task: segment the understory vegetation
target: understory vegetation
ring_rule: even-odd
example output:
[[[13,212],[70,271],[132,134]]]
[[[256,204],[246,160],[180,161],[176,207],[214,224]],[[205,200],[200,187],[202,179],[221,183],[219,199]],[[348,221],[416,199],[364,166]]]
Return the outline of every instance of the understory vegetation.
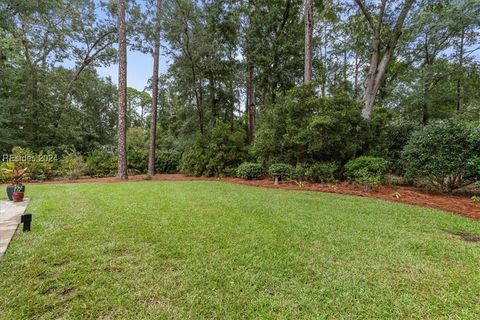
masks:
[[[292,106],[292,115],[280,103],[264,118],[255,143],[251,146],[246,145],[245,132],[239,129],[234,131],[220,124],[202,136],[196,136],[191,145],[159,151],[156,156],[156,169],[158,173],[182,173],[193,176],[240,177],[246,179],[257,179],[278,176],[282,181],[294,180],[327,183],[343,180],[351,181],[369,189],[381,185],[386,174],[403,177],[397,183],[418,185],[445,191],[450,191],[474,182],[480,178],[480,126],[466,124],[458,119],[439,120],[408,131],[406,139],[394,135],[405,134],[405,126],[390,123],[385,125],[379,120],[378,126],[363,122],[357,110],[346,110],[332,102],[323,110],[324,99],[311,96],[312,105],[302,110],[300,104]],[[115,153],[107,148],[97,149],[84,155],[71,150],[56,152],[52,149],[46,149],[37,153],[27,148],[16,147],[12,149],[12,156],[25,161],[1,164],[4,168],[13,165],[28,167],[28,178],[32,180],[47,180],[61,177],[75,179],[83,176],[102,177],[115,175],[117,162]],[[148,154],[146,147],[148,142],[146,130],[136,129],[129,132],[128,161],[130,174],[146,174]],[[387,132],[387,136],[372,133],[383,125],[380,132]],[[0,174],[0,181],[8,182],[8,177]],[[387,137],[394,137],[396,141],[390,141]]]
[[[20,160],[2,160],[2,167],[26,166],[31,180],[112,176],[127,179],[127,174],[182,173],[194,176],[239,177],[253,179],[275,176],[284,181],[294,180],[326,183],[347,180],[370,189],[382,184],[386,175],[390,181],[448,191],[471,184],[479,178],[480,136],[480,2],[475,0],[447,1],[385,0],[380,2],[360,0],[350,1],[257,0],[253,1],[194,0],[96,1],[40,0],[26,4],[16,1],[0,1],[0,151],[2,155],[27,156]],[[117,43],[124,37],[128,49],[167,66],[163,75],[146,74],[144,89],[128,87],[125,79],[116,84],[108,77],[101,77],[97,68],[119,63],[119,69],[127,67]],[[126,16],[124,32],[118,28],[122,11]],[[9,178],[0,174],[0,181],[6,182]]]

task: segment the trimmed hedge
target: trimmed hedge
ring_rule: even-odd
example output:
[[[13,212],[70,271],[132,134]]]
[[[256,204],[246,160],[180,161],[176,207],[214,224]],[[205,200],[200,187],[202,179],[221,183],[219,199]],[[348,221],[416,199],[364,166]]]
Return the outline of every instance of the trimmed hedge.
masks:
[[[283,163],[275,163],[277,164],[272,164],[269,168],[268,172],[270,176],[279,178],[279,180],[283,180],[288,179],[293,177],[295,171],[292,165]]]
[[[247,180],[258,179],[262,178],[264,175],[264,171],[262,165],[255,163],[244,162],[237,169],[237,176],[239,177]]]
[[[378,157],[366,156],[362,156],[348,162],[344,167],[344,172],[347,179],[354,182],[367,188],[377,187],[381,182],[388,168],[388,163],[385,159]]]

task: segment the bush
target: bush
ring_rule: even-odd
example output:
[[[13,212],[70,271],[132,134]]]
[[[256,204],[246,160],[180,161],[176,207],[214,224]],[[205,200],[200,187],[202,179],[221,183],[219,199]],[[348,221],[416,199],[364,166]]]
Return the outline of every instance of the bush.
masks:
[[[344,167],[344,172],[346,176],[349,180],[354,182],[367,188],[377,187],[381,182],[387,170],[388,166],[388,161],[382,158],[376,157],[366,156],[362,156],[348,162]]]
[[[475,131],[469,128],[465,124],[452,120],[437,122],[427,125],[422,129],[412,134],[411,138],[402,152],[402,158],[403,166],[406,171],[406,176],[410,178],[426,180],[429,186],[440,190],[449,191],[462,186],[470,180],[473,180],[474,173],[471,166],[467,164],[474,156],[478,154],[478,141],[474,136]]]
[[[470,167],[473,172],[474,176],[474,178],[478,180],[480,177],[480,156],[476,156],[476,157],[471,158],[468,163]]]
[[[157,151],[155,156],[156,160],[156,172],[161,173],[177,173],[179,165],[181,159],[181,155],[178,151],[174,150],[163,150],[161,151]]]
[[[237,176],[244,179],[249,180],[262,178],[264,174],[264,171],[262,165],[255,163],[251,163],[245,162],[240,165],[237,169]]]
[[[15,164],[12,162],[4,162],[0,163],[0,183],[10,183],[12,179],[11,180],[11,175],[8,174],[3,171],[6,170],[11,170],[15,168]]]
[[[147,172],[148,162],[148,132],[143,128],[132,127],[127,132],[127,157],[128,169],[131,174],[142,174]]]
[[[94,177],[98,177],[111,176],[115,175],[117,168],[117,157],[103,150],[97,149],[92,152],[86,159],[85,164],[86,168],[86,172],[89,176]]]
[[[311,165],[303,163],[297,163],[297,164],[294,171],[294,178],[299,180],[302,181],[308,180],[307,175],[308,170],[309,170]]]
[[[281,163],[277,163],[279,164],[272,164],[269,168],[268,172],[270,176],[279,178],[279,180],[283,180],[287,179],[292,178],[295,171],[292,165]]]
[[[352,158],[362,146],[363,140],[361,133],[364,124],[360,112],[361,108],[356,101],[339,95],[332,98],[324,98],[318,97],[310,86],[302,86],[288,91],[287,95],[280,98],[277,104],[264,108],[261,121],[252,151],[260,163],[312,163],[320,161],[337,161],[342,162]]]
[[[42,151],[39,153],[34,153],[31,149],[18,147],[14,147],[12,150],[12,154],[15,160],[16,165],[29,168],[26,174],[27,179],[34,180],[45,180],[50,179],[55,176],[55,164],[58,159],[56,154],[52,151]]]
[[[131,174],[142,174],[147,172],[148,162],[148,150],[146,149],[140,149],[132,147],[128,147],[127,154],[127,158],[128,168]]]
[[[60,163],[60,171],[61,175],[70,179],[77,179],[81,177],[85,172],[86,168],[83,157],[78,154],[72,153],[63,157]]]
[[[206,166],[207,162],[206,156],[202,148],[196,146],[185,151],[182,156],[180,163],[180,171],[185,174],[189,176],[201,176],[205,171]]]
[[[401,156],[401,152],[408,142],[411,135],[419,127],[415,123],[404,121],[403,122],[393,121],[383,126],[379,126],[374,130],[370,130],[370,134],[375,136],[373,143],[373,147],[368,151],[368,155],[383,157],[389,162],[389,171],[400,176],[404,174],[404,168],[402,167]]]
[[[203,175],[208,176],[215,176],[234,175],[238,166],[243,160],[246,154],[245,145],[245,138],[246,134],[243,128],[232,131],[228,124],[218,123],[216,127],[205,133],[202,137],[198,137],[194,144],[182,154],[180,165],[180,169],[182,173],[189,175],[199,176]]]
[[[320,183],[326,183],[335,181],[335,177],[339,167],[338,163],[334,162],[323,162],[317,163],[312,165],[308,167],[305,173],[306,180],[313,182]]]

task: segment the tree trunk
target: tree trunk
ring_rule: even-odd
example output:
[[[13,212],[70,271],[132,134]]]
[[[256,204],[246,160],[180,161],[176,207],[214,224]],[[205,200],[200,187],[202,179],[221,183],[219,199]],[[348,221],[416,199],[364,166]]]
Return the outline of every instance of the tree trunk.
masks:
[[[152,92],[151,109],[151,115],[150,132],[149,147],[148,170],[148,176],[155,176],[155,164],[156,142],[157,117],[158,101],[158,88],[159,68],[160,46],[160,24],[161,4],[161,0],[157,0],[156,15],[155,42],[153,56],[153,62]]]
[[[396,21],[390,37],[387,41],[387,45],[382,57],[380,44],[381,40],[381,31],[385,10],[387,4],[387,0],[382,0],[380,7],[380,11],[378,19],[374,19],[371,13],[366,6],[363,0],[355,0],[373,32],[372,43],[372,54],[369,71],[365,82],[364,107],[362,111],[362,117],[365,119],[370,119],[373,110],[373,106],[394,51],[402,32],[403,25],[407,15],[411,8],[415,0],[406,0],[404,5]]]
[[[465,32],[465,28],[462,28],[461,33],[459,48],[459,72],[457,82],[457,87],[456,110],[457,112],[461,110],[462,106],[462,83],[463,73],[464,51],[464,44]]]
[[[358,81],[360,65],[359,61],[358,54],[359,53],[355,52],[355,64],[354,81],[354,96],[356,100],[358,96]]]
[[[305,0],[304,16],[305,28],[305,41],[304,48],[305,52],[304,63],[304,82],[305,84],[309,83],[312,79],[313,71],[312,67],[313,61],[313,42],[312,44],[313,36],[313,0]]]
[[[127,99],[126,95],[127,77],[127,63],[126,40],[126,27],[125,22],[126,0],[119,0],[118,5],[118,55],[119,63],[118,86],[118,171],[117,178],[123,180],[128,179],[127,168],[127,157],[126,134],[126,117]]]
[[[247,104],[248,126],[248,140],[250,144],[253,144],[255,137],[256,113],[255,98],[255,90],[253,82],[254,74],[254,66],[249,66],[247,74]]]
[[[208,79],[209,83],[209,90],[210,100],[212,115],[212,127],[216,125],[216,122],[218,114],[216,97],[215,80],[213,72],[212,71],[209,75]]]

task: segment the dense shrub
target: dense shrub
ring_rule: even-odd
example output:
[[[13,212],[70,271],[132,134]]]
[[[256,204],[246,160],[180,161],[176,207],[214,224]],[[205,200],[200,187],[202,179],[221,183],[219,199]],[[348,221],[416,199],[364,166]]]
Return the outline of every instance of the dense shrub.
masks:
[[[421,130],[414,133],[402,153],[402,161],[406,171],[406,176],[411,178],[420,179],[427,181],[429,186],[438,189],[448,191],[460,187],[467,181],[473,178],[472,167],[468,165],[468,161],[479,154],[478,145],[478,137],[475,136],[475,131],[469,128],[462,123],[451,120],[437,122],[427,125]]]
[[[308,180],[307,177],[307,173],[311,165],[310,164],[302,163],[297,163],[294,170],[294,178],[299,180],[302,181]]]
[[[292,165],[281,163],[276,163],[278,164],[273,164],[269,167],[268,172],[270,176],[279,178],[279,180],[283,180],[288,179],[293,177],[295,171]]]
[[[145,173],[147,172],[148,162],[148,150],[146,149],[141,149],[130,147],[128,147],[127,152],[127,160],[129,172],[132,174],[140,174]]]
[[[156,161],[156,172],[161,173],[174,173],[178,172],[178,169],[181,158],[181,153],[175,150],[163,150],[161,151],[157,151],[155,155]]]
[[[303,86],[292,90],[276,104],[263,109],[262,120],[257,131],[257,135],[253,149],[253,153],[261,163],[311,163],[321,161],[337,161],[342,162],[348,160],[361,148],[362,142],[361,132],[363,124],[358,103],[346,97],[338,96],[331,98],[322,98],[317,96],[312,88],[308,86]]]
[[[86,174],[91,175],[89,176],[96,177],[111,176],[115,175],[117,168],[117,157],[109,153],[104,150],[97,149],[90,153],[86,159],[85,163],[86,169]]]
[[[245,143],[245,139],[246,133],[242,127],[232,131],[229,125],[220,123],[214,128],[207,132],[201,137],[197,138],[194,144],[188,148],[182,155],[180,163],[180,169],[182,173],[189,175],[199,176],[203,175],[208,176],[213,176],[234,175],[238,166],[243,160],[246,154]]]
[[[366,156],[362,156],[348,162],[344,167],[344,171],[345,175],[349,180],[354,182],[367,188],[375,187],[380,184],[387,170],[388,166],[388,161],[382,158],[376,157]]]
[[[335,182],[336,173],[338,172],[339,167],[338,163],[334,162],[319,162],[321,163],[316,163],[308,167],[305,173],[306,180],[313,182],[320,183]]]
[[[404,170],[401,159],[401,152],[408,142],[411,135],[414,132],[418,129],[418,125],[412,122],[404,121],[394,121],[392,122],[387,122],[387,124],[382,126],[378,124],[374,128],[370,127],[370,134],[375,136],[371,140],[372,145],[371,149],[367,151],[369,155],[383,157],[389,162],[389,171],[400,176],[404,174]],[[378,121],[377,122],[373,121],[371,125],[374,126]]]
[[[1,163],[0,164],[0,183],[8,183],[11,181],[11,177],[3,171],[6,170],[11,170],[15,167],[14,163],[8,162],[3,162]]]
[[[470,167],[473,172],[474,176],[474,178],[478,180],[480,177],[480,156],[476,156],[472,158],[470,158],[468,163]]]
[[[185,174],[191,176],[201,176],[205,171],[206,165],[208,161],[205,154],[203,148],[195,146],[188,150],[184,151],[181,158],[180,165],[180,171]]]
[[[127,133],[127,157],[128,169],[131,174],[139,174],[147,172],[148,162],[148,132],[143,128],[134,128],[129,129]]]
[[[65,155],[60,162],[60,170],[59,168],[60,173],[63,177],[67,177],[69,179],[77,179],[81,177],[85,172],[86,168],[83,157],[81,155],[74,153]]]
[[[26,174],[26,178],[32,180],[45,180],[50,179],[56,174],[55,170],[58,159],[56,154],[52,151],[42,151],[38,153],[34,153],[31,149],[18,147],[14,147],[12,150],[12,153],[15,164],[20,167],[27,167],[28,169]]]
[[[237,176],[241,178],[249,180],[254,179],[258,179],[264,176],[264,171],[262,165],[255,163],[244,162],[237,169]]]

